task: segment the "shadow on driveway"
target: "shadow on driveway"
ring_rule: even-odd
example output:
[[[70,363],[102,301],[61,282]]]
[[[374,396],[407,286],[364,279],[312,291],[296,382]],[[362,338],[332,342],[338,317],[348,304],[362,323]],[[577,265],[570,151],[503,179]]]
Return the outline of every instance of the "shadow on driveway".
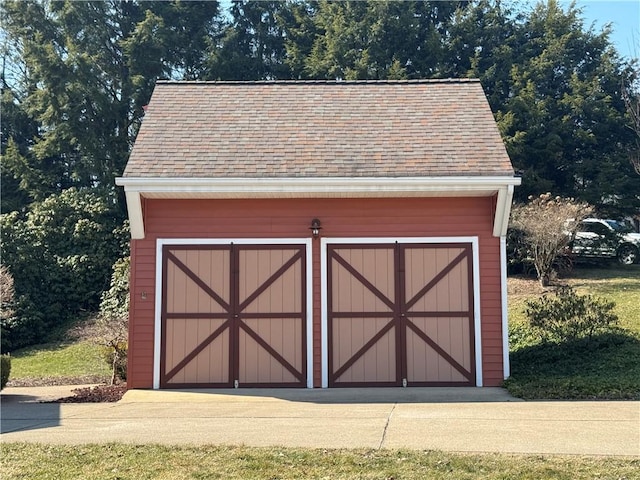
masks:
[[[60,425],[61,418],[60,411],[60,404],[56,403],[39,403],[40,398],[36,396],[20,394],[8,394],[3,392],[0,396],[0,434],[12,432],[48,428],[54,427]]]
[[[184,402],[213,402],[256,398],[320,404],[398,404],[504,402],[522,401],[510,395],[504,388],[482,387],[441,387],[375,388],[361,388],[303,389],[194,389],[168,390],[128,390],[121,402],[159,402],[163,403]]]

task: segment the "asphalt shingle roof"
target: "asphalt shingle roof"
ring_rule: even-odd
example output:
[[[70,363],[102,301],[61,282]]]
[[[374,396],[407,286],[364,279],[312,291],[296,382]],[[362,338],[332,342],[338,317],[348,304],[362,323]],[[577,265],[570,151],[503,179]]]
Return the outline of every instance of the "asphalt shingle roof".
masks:
[[[157,82],[123,177],[198,178],[313,177],[415,177],[460,176],[513,176],[514,172],[481,85],[478,80],[433,80],[429,81],[367,82]]]

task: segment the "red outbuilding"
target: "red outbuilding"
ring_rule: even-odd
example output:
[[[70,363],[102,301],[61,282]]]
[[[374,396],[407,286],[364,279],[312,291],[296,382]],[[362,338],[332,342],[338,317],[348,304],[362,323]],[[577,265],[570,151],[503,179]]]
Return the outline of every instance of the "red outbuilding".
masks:
[[[283,82],[158,82],[124,173],[116,182],[125,189],[131,228],[131,289],[128,379],[129,388],[413,386],[498,386],[509,374],[507,329],[505,236],[516,177],[480,83],[475,80],[433,80],[427,81]]]

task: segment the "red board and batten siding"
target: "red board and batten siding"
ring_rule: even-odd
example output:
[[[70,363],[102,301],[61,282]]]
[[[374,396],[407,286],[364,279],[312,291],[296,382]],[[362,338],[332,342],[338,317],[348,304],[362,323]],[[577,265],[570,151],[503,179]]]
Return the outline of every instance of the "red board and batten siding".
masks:
[[[477,236],[479,240],[480,294],[483,376],[484,386],[498,386],[503,379],[502,331],[499,238],[492,236],[495,197],[472,197],[450,198],[321,199],[173,200],[147,199],[144,203],[145,239],[132,241],[131,303],[128,384],[129,388],[152,388],[153,373],[156,242],[157,238],[302,238],[310,236],[309,225],[314,217],[322,221],[321,235],[328,237],[434,237]],[[321,386],[321,356],[320,241],[314,241],[312,254],[313,272],[313,370],[314,386]]]

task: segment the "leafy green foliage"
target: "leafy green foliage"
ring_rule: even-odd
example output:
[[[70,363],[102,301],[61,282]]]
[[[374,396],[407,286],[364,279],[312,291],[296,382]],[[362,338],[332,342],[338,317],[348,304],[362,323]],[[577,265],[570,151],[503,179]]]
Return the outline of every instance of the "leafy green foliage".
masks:
[[[503,383],[512,395],[526,399],[559,399],[640,400],[640,340],[637,336],[624,331],[597,334],[589,338],[584,338],[558,343],[530,343],[526,346],[521,342],[511,354],[511,377]],[[527,327],[516,329],[522,339],[521,332]],[[533,338],[536,333],[531,332]]]
[[[536,345],[541,342],[541,337],[539,331],[531,327],[528,322],[515,322],[511,321],[509,324],[509,344],[511,352],[516,352],[524,348]]]
[[[109,288],[102,293],[100,307],[100,314],[106,317],[128,318],[130,294],[129,286],[130,282],[130,256],[119,258],[112,267],[112,273]]]
[[[0,173],[2,196],[2,202],[0,202],[0,212],[4,213],[20,209],[32,201],[33,199],[29,192],[47,187],[41,184],[42,168],[25,168],[20,164],[24,159],[31,145],[32,140],[37,134],[37,124],[27,113],[24,109],[24,105],[20,104],[10,89],[3,87],[0,99],[0,110],[2,114],[2,127],[0,131],[0,141],[2,157],[0,164]]]
[[[400,2],[388,1],[366,2],[353,1],[341,2],[320,1],[313,13],[314,33],[313,43],[304,61],[304,71],[309,78],[318,78],[352,80],[363,79],[394,79],[439,77],[445,57],[445,39],[455,11],[468,2]],[[288,44],[288,51],[300,52]]]
[[[530,321],[531,326],[538,330],[543,341],[559,343],[585,338],[590,339],[596,334],[612,331],[618,322],[618,318],[612,311],[616,305],[612,302],[589,295],[578,295],[571,287],[563,286],[554,291],[553,295],[545,294],[540,299],[527,302],[526,314]]]
[[[131,75],[124,79],[122,74],[126,61],[120,48],[112,48],[112,29],[130,31],[132,17],[121,17],[105,2],[92,3],[86,2],[4,2],[7,31],[20,47],[22,58],[30,66],[28,75],[21,79],[25,93],[20,99],[26,113],[41,126],[28,149],[9,156],[8,169],[15,178],[28,179],[28,172],[39,172],[26,190],[33,199],[42,200],[51,194],[73,186],[100,185],[104,188],[111,188],[116,174],[122,171],[130,143],[131,128],[135,119],[139,120],[141,113],[129,112],[129,102],[139,96],[131,84]],[[16,96],[20,96],[20,88],[13,88]],[[146,99],[151,94],[147,86]]]
[[[98,187],[112,195],[115,190],[114,178],[122,172],[156,80],[177,74],[187,79],[201,75],[218,11],[218,2],[135,2],[115,0],[100,2],[77,2],[68,0],[56,2],[35,2],[7,1],[2,3],[4,37],[9,49],[18,52],[18,59],[13,59],[5,52],[5,62],[23,64],[23,68],[14,68],[14,75],[2,77],[2,94],[3,120],[3,184],[17,186],[18,193],[11,196],[11,209],[19,209],[31,200],[42,201],[50,195],[72,187]],[[120,204],[120,215],[124,215],[124,205]],[[6,120],[10,125],[4,134]]]
[[[11,369],[11,357],[8,355],[0,355],[0,390],[4,389],[10,377]]]
[[[0,338],[6,335],[5,327],[6,323],[11,321],[15,313],[15,294],[13,277],[8,268],[4,265],[0,265]]]
[[[626,147],[633,139],[632,131],[626,127],[627,119],[621,92],[621,82],[633,77],[633,71],[622,62],[610,43],[608,28],[597,34],[585,28],[579,10],[572,5],[565,12],[556,0],[538,4],[519,26],[517,52],[510,74],[511,90],[509,96],[501,99],[498,116],[501,129],[515,167],[523,171],[523,186],[515,193],[520,199],[546,191],[559,195],[577,198],[594,205],[602,205],[615,198],[614,210],[630,212],[638,208],[638,181],[627,156]]]
[[[210,55],[208,65],[210,70],[204,75],[204,79],[240,80],[244,81],[286,79],[292,76],[285,62],[285,33],[280,13],[289,9],[285,2],[277,1],[259,1],[234,0],[230,6],[231,22],[225,26],[221,34],[220,46]]]
[[[444,76],[456,78],[472,77],[480,79],[493,111],[497,113],[496,118],[500,119],[504,111],[504,103],[512,92],[511,68],[518,62],[518,56],[521,32],[520,26],[524,16],[511,10],[509,4],[483,0],[479,0],[455,11],[454,20],[449,27],[449,37],[443,62]]]
[[[16,298],[15,317],[2,320],[3,334],[3,350],[41,342],[52,327],[65,323],[83,312],[91,311],[97,308],[101,293],[108,285],[110,268],[114,261],[127,250],[126,230],[122,228],[114,217],[113,210],[106,197],[95,191],[79,190],[72,188],[33,204],[29,212],[24,216],[15,211],[1,217],[4,236],[1,248],[2,258],[14,277]]]

